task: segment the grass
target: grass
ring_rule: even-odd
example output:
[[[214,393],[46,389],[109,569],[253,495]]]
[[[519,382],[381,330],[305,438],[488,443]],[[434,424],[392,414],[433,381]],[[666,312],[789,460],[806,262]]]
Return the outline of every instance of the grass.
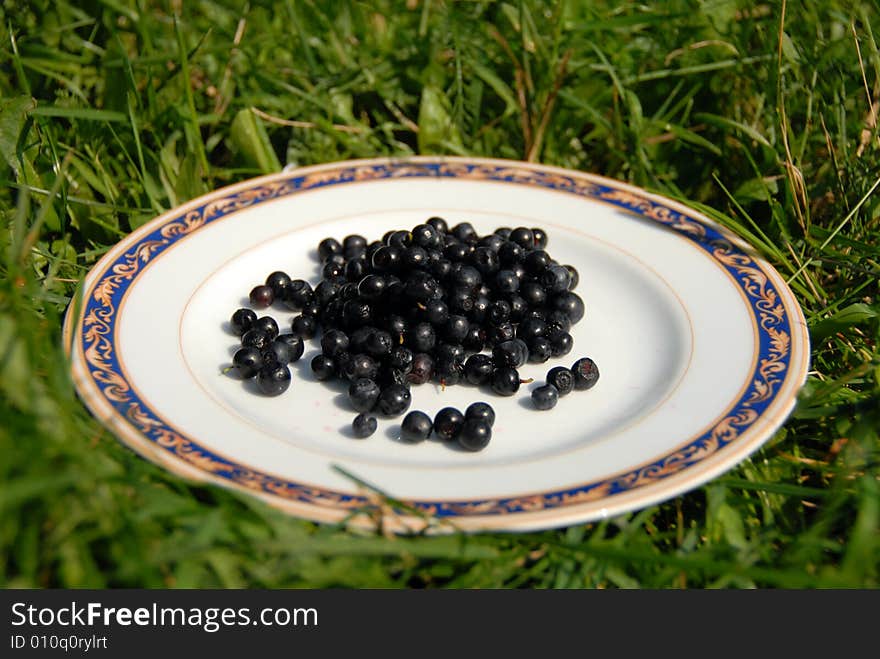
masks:
[[[0,8],[0,213],[4,222],[0,238],[0,584],[9,587],[419,587],[876,588],[880,582],[880,298],[880,140],[880,54],[874,31],[880,17],[872,4],[835,0],[807,3],[676,0],[664,3],[558,2],[354,2],[196,0],[189,2],[36,0],[11,10]],[[410,153],[442,153],[526,159],[609,175],[688,201],[751,241],[791,284],[808,316],[813,348],[810,376],[793,416],[760,451],[728,474],[669,502],[607,521],[540,533],[410,538],[358,535],[285,517],[250,498],[183,482],[132,454],[90,417],[73,394],[61,346],[60,319],[81,278],[108,247],[158,213],[215,187],[293,164]]]

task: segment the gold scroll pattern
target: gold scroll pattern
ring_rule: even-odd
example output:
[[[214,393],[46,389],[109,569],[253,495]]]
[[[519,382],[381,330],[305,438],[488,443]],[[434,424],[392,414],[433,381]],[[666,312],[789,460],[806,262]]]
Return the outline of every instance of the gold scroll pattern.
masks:
[[[701,241],[706,239],[705,225],[635,193],[601,186],[583,178],[513,166],[455,163],[405,163],[352,166],[315,172],[298,178],[269,183],[232,194],[190,211],[160,228],[158,239],[143,240],[119,260],[92,290],[94,305],[83,318],[84,356],[105,397],[126,408],[125,419],[155,443],[196,469],[225,478],[247,489],[323,507],[354,509],[363,507],[369,499],[292,483],[217,458],[146,412],[132,396],[130,385],[113,366],[112,327],[116,311],[113,296],[122,284],[133,279],[154,256],[175,241],[199,229],[213,219],[244,209],[257,203],[304,190],[341,183],[390,178],[437,176],[473,180],[491,180],[544,187],[612,202]],[[786,371],[791,336],[784,330],[785,310],[767,277],[748,255],[734,251],[729,243],[717,240],[711,255],[727,268],[735,271],[745,293],[754,300],[761,329],[769,338],[768,354],[761,358],[747,399],[734,411],[716,424],[703,440],[694,442],[654,463],[598,483],[570,491],[474,502],[412,503],[428,515],[493,515],[534,511],[586,503],[652,484],[718,452],[760,416],[753,406],[772,398]]]

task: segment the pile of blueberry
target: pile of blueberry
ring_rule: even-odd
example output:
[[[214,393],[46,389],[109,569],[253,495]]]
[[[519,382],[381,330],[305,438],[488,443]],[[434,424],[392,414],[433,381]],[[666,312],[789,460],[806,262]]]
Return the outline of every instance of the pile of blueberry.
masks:
[[[231,316],[231,328],[241,339],[241,347],[234,356],[232,369],[242,378],[256,378],[259,389],[268,396],[286,392],[291,380],[289,364],[303,357],[304,343],[320,334],[321,351],[309,365],[318,381],[347,380],[351,406],[358,414],[351,427],[356,437],[367,437],[377,430],[376,412],[393,417],[407,412],[411,403],[410,386],[434,381],[445,387],[462,381],[484,387],[501,396],[513,396],[524,382],[517,370],[527,363],[539,363],[569,354],[574,344],[569,329],[584,317],[584,302],[574,291],[580,278],[573,266],[560,264],[545,251],[548,236],[539,228],[502,228],[482,237],[467,221],[450,228],[444,219],[435,216],[410,230],[388,231],[381,240],[369,243],[363,236],[349,235],[341,242],[327,237],[317,245],[322,279],[314,288],[307,282],[276,271],[249,293],[251,307],[263,310],[274,304],[299,313],[292,319],[291,332],[281,334],[274,318],[242,307]],[[410,412],[401,425],[401,439],[416,442],[434,433],[445,439],[456,439],[465,449],[480,450],[489,442],[494,413],[486,403],[468,407],[472,417],[446,407],[433,419],[421,412]],[[592,360],[583,357],[570,369],[558,367],[549,370],[546,384],[531,392],[536,409],[547,410],[573,389],[589,389],[600,375]]]

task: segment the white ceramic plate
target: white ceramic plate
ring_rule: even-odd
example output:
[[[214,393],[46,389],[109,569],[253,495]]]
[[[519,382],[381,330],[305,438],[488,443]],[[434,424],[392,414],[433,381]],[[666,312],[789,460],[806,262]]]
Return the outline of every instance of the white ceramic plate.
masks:
[[[444,528],[524,530],[568,525],[640,508],[685,492],[731,468],[766,441],[790,413],[808,366],[808,336],[801,310],[783,278],[739,240],[693,209],[624,184],[579,172],[509,161],[445,158],[338,162],[286,172],[223,188],[162,215],[121,241],[96,265],[85,280],[83,304],[67,313],[66,329],[77,390],[91,411],[130,447],[178,475],[248,491],[298,516],[321,521],[382,521],[394,530]],[[435,215],[473,223],[482,234],[501,226],[543,227],[548,234],[550,255],[577,268],[588,314],[573,330],[575,349],[564,358],[521,368],[521,375],[537,379],[512,398],[500,398],[468,386],[414,386],[412,407],[433,414],[443,406],[489,400],[498,413],[492,443],[479,454],[453,450],[435,440],[409,446],[394,439],[400,419],[380,420],[380,430],[368,440],[354,440],[347,430],[353,417],[340,390],[315,381],[308,368],[316,343],[293,368],[294,381],[287,393],[273,398],[254,395],[246,384],[221,374],[238,340],[227,331],[228,317],[245,302],[249,290],[276,269],[317,282],[314,249],[321,238],[359,233],[376,240],[390,228],[411,227]],[[595,388],[563,397],[552,412],[535,411],[528,395],[553,365],[569,365],[580,356],[592,356],[603,374]],[[407,506],[378,505],[373,487]],[[270,312],[284,325],[294,314],[273,308]]]

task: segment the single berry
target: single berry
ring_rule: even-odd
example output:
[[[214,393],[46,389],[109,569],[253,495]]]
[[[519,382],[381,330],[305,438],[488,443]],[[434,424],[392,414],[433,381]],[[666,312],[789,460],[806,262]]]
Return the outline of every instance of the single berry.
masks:
[[[267,349],[273,339],[265,331],[258,329],[249,329],[241,338],[241,343],[242,347],[254,347],[261,351]]]
[[[252,306],[256,308],[265,308],[270,306],[274,301],[275,297],[272,288],[267,285],[258,285],[252,289],[249,295],[249,300]]]
[[[275,396],[280,394],[287,390],[291,381],[291,373],[288,367],[277,362],[263,366],[257,375],[257,383],[260,390],[263,394],[270,396]]]
[[[276,339],[276,341],[282,341],[287,344],[290,349],[290,362],[296,362],[301,358],[304,352],[304,342],[300,336],[293,334],[281,334]]]
[[[286,365],[293,361],[293,350],[289,344],[285,341],[280,339],[274,339],[263,354],[263,358],[266,363],[276,362],[283,365]]]
[[[531,394],[532,401],[536,409],[541,410],[549,410],[556,406],[559,396],[557,389],[551,384],[545,384],[534,389]]]
[[[322,352],[327,355],[333,357],[337,354],[342,351],[348,350],[350,342],[348,335],[341,330],[335,329],[331,329],[324,332],[321,338],[321,344]]]
[[[529,352],[526,343],[520,339],[513,339],[496,344],[493,349],[492,356],[493,361],[496,367],[508,366],[509,367],[517,368],[525,364],[529,356]]]
[[[434,431],[437,436],[443,440],[448,441],[456,439],[464,424],[465,418],[458,409],[451,407],[444,407],[435,416],[433,424]]]
[[[272,339],[276,338],[279,333],[279,328],[277,322],[270,316],[264,316],[257,319],[253,324],[251,329],[256,329],[261,330],[265,333]]]
[[[412,367],[406,378],[407,382],[414,384],[423,384],[427,382],[433,377],[434,371],[434,359],[428,354],[423,352],[414,355],[412,363]]]
[[[245,308],[241,308],[234,312],[230,320],[230,326],[232,330],[236,335],[241,336],[253,326],[253,324],[257,319],[257,315],[253,310]]]
[[[312,360],[310,364],[311,369],[316,378],[320,381],[326,381],[332,379],[336,373],[336,366],[333,358],[323,354],[317,354]]]
[[[466,420],[458,437],[458,442],[460,446],[469,451],[479,451],[485,448],[490,442],[492,435],[492,431],[491,427],[485,420],[477,419]]]
[[[365,378],[360,378],[351,382],[348,390],[349,396],[349,400],[353,409],[358,412],[368,412],[373,409],[379,397],[381,391],[378,385],[372,380]]]
[[[595,385],[599,378],[599,371],[594,361],[589,358],[581,358],[575,362],[571,369],[574,377],[574,388],[577,390],[586,390],[591,388]]]
[[[552,356],[557,357],[566,355],[572,350],[573,344],[573,337],[567,332],[560,332],[550,337]]]
[[[546,233],[543,229],[539,228],[532,228],[533,239],[534,247],[538,249],[543,249],[547,246],[548,242],[548,237]]]
[[[261,351],[254,347],[243,347],[238,350],[233,357],[233,367],[241,378],[245,379],[249,379],[257,375],[263,364],[263,357]]]
[[[279,271],[275,271],[268,276],[265,283],[272,289],[275,299],[282,299],[287,286],[291,283],[291,278],[285,272]]]
[[[585,311],[585,307],[581,298],[575,293],[568,291],[555,296],[552,305],[554,310],[562,311],[568,317],[572,324],[579,322],[583,318]]]
[[[486,421],[491,428],[493,426],[496,418],[494,410],[488,403],[480,401],[471,404],[465,411],[465,419],[478,419]]]
[[[319,259],[323,262],[331,256],[335,254],[341,254],[343,250],[342,246],[336,239],[327,237],[319,243],[317,250]]]
[[[400,384],[392,384],[381,391],[380,395],[377,402],[377,408],[383,414],[390,416],[396,416],[403,413],[409,408],[411,401],[411,394],[407,386]]]
[[[361,279],[357,286],[357,293],[366,299],[371,300],[380,298],[386,289],[387,283],[385,278],[379,275],[374,274],[370,274]]]
[[[433,426],[432,422],[429,416],[421,411],[411,411],[405,416],[401,425],[400,436],[403,441],[413,443],[422,441],[426,439],[430,436]]]
[[[293,333],[305,340],[312,339],[315,335],[317,331],[317,321],[313,317],[300,314],[293,319],[291,325]]]
[[[545,363],[552,355],[552,345],[549,339],[545,337],[539,337],[534,339],[529,346],[529,356],[528,361],[531,363]]]
[[[464,376],[466,381],[471,384],[479,386],[488,383],[491,377],[495,367],[491,357],[480,353],[476,353],[467,358],[464,369]]]
[[[352,424],[352,431],[355,437],[361,439],[366,438],[374,434],[377,428],[377,419],[364,413],[361,413],[354,417]]]
[[[573,390],[574,386],[574,376],[572,371],[564,367],[557,366],[549,370],[545,381],[556,388],[559,396],[565,396]]]
[[[516,369],[511,367],[501,367],[494,370],[490,379],[492,390],[497,394],[503,396],[512,396],[518,391],[521,383],[519,375]]]
[[[433,228],[440,234],[444,234],[448,232],[449,228],[446,220],[440,217],[430,217],[425,223],[429,225]]]

